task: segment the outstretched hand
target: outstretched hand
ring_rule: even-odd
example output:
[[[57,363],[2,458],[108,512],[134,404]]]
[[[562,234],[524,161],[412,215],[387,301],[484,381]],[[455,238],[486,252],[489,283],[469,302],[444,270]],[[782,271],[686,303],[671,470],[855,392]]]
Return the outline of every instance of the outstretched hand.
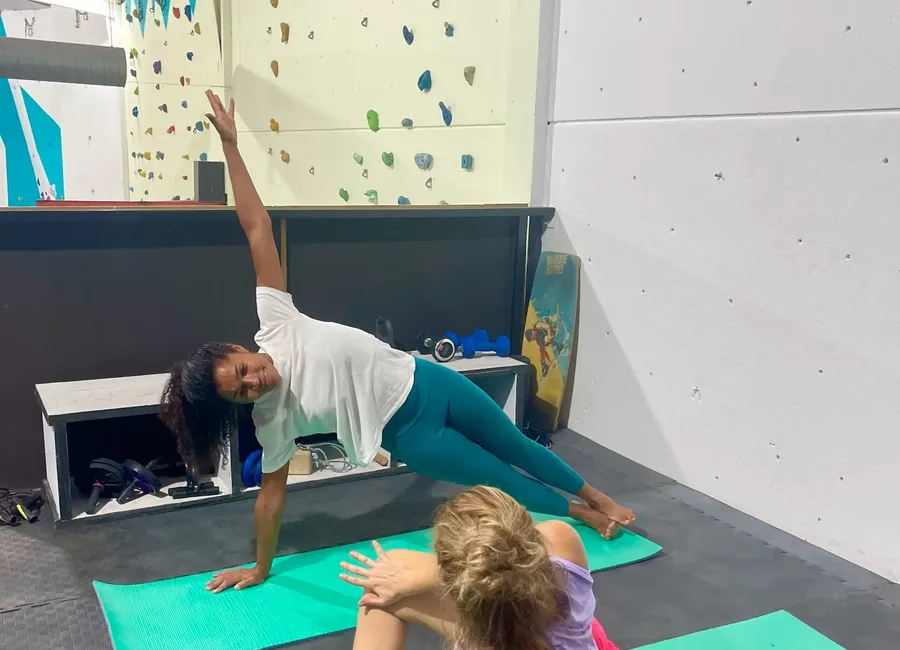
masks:
[[[220,136],[223,144],[237,145],[237,132],[234,117],[235,104],[233,98],[230,102],[227,112],[220,97],[211,90],[207,90],[206,94],[213,112],[211,113],[206,113],[206,116],[216,129]]]
[[[387,555],[377,541],[373,541],[372,545],[376,556],[374,560],[366,556],[354,551],[350,553],[350,557],[361,564],[354,564],[347,562],[341,562],[341,568],[348,572],[340,575],[341,579],[351,584],[364,588],[365,592],[359,602],[359,607],[386,607],[396,602],[405,596],[404,585],[407,569],[403,564]]]

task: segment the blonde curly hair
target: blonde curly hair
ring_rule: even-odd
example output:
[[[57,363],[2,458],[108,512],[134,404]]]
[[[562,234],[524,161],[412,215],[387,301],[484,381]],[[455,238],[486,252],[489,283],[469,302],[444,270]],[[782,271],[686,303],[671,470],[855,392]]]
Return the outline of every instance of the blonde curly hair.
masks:
[[[544,539],[527,511],[507,494],[495,488],[476,486],[451,499],[439,510],[433,526],[434,544],[443,595],[456,605],[459,619],[455,641],[457,647],[467,650],[552,650],[545,635],[549,627],[568,616],[568,602],[563,584],[552,563]]]

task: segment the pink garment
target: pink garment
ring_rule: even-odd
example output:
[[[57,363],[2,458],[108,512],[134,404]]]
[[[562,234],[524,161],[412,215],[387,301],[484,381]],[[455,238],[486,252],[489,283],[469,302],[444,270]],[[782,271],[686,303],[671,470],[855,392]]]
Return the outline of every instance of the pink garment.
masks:
[[[591,628],[593,637],[598,649],[599,650],[620,650],[608,638],[604,629],[595,617],[592,622],[592,626]]]

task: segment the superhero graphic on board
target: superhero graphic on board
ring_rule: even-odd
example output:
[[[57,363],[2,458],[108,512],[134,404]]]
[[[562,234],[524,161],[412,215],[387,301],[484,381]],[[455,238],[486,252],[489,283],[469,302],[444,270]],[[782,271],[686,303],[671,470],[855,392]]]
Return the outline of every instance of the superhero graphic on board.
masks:
[[[559,312],[539,319],[525,332],[525,339],[530,342],[535,342],[539,348],[542,376],[545,377],[556,364],[556,359],[568,344],[568,333],[561,342],[556,339],[560,333],[559,322]],[[554,359],[550,359],[550,351],[554,352]]]

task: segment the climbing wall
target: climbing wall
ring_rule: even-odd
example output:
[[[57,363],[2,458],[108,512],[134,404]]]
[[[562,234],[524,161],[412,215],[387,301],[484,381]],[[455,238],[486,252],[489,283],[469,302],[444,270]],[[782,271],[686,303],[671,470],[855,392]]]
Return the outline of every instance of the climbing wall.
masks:
[[[675,479],[895,581],[900,581],[900,514],[897,479],[900,438],[900,23],[897,0],[695,0],[691,2],[606,2],[567,0],[560,3],[548,203],[558,209],[558,219],[543,241],[546,249],[577,253],[582,258],[580,332],[569,426],[594,440]]]
[[[398,0],[378,3],[350,0],[335,3],[264,0],[232,4],[233,86],[241,148],[265,202],[272,205],[462,204],[528,201],[531,171],[538,3],[501,0],[486,3],[473,0]]]
[[[209,88],[224,94],[225,79],[220,48],[219,23],[213,0],[126,0],[121,18],[123,46],[128,54],[129,75],[125,91],[125,116],[128,175],[126,179],[129,198],[133,200],[183,200],[193,198],[193,160],[221,159],[221,148],[218,137],[204,116],[209,108],[204,92]]]

